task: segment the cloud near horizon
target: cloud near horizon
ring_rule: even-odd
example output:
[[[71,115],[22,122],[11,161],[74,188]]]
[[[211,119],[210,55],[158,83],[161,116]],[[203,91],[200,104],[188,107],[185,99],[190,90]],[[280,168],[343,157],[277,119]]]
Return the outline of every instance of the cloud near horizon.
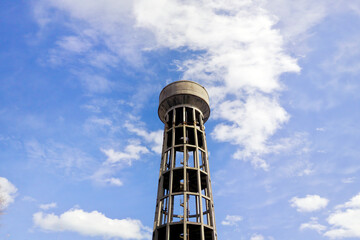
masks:
[[[126,219],[112,219],[97,211],[87,212],[81,209],[71,209],[59,215],[56,215],[52,213],[48,214],[41,212],[33,213],[33,222],[35,226],[41,229],[54,232],[61,232],[65,231],[74,232],[85,236],[96,237],[96,236],[109,239],[113,238],[128,239],[151,239],[151,229],[142,225],[141,221],[128,218]]]
[[[315,230],[320,234],[331,239],[358,238],[360,237],[360,193],[359,193],[343,204],[338,205],[333,208],[335,209],[330,212],[326,220],[328,224],[327,226],[319,223],[318,221],[318,217],[311,217],[310,221],[306,223],[302,223],[299,228],[301,230]],[[292,198],[292,207],[298,207],[298,211],[315,211],[320,209],[326,206],[327,200],[322,198],[320,198],[316,195],[307,195],[307,197],[302,199],[298,198]]]
[[[330,229],[323,234],[328,237],[333,239],[350,238],[360,238],[360,193],[353,197],[347,202],[344,204],[336,206],[335,211],[331,213],[327,219],[327,222],[331,225],[331,229]]]

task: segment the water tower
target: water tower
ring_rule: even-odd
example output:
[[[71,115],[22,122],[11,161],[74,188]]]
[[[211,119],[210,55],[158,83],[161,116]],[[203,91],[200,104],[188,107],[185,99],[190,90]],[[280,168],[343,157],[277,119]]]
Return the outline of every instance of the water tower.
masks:
[[[154,225],[153,240],[217,240],[213,200],[204,123],[207,121],[210,115],[209,98],[208,94],[204,87],[197,83],[190,81],[182,80],[171,83],[160,92],[158,114],[160,119],[165,125],[160,169],[158,187]]]

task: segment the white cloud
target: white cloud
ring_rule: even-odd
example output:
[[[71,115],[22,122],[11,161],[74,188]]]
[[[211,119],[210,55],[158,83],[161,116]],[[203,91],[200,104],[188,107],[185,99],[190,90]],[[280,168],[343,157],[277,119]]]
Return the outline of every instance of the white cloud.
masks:
[[[310,222],[301,224],[300,229],[301,230],[309,229],[314,230],[323,235],[332,239],[355,238],[360,238],[360,193],[353,197],[347,202],[343,204],[336,206],[334,211],[330,213],[327,219],[329,226],[325,226],[318,223],[318,218],[313,217]]]
[[[360,192],[359,194],[351,198],[350,201],[349,201],[344,204],[336,206],[337,209],[346,208],[360,208]]]
[[[312,217],[310,222],[301,224],[300,229],[300,230],[304,230],[308,229],[317,231],[319,233],[324,232],[322,231],[326,230],[326,226],[322,225],[318,223],[318,219],[314,217]]]
[[[107,157],[106,164],[114,165],[122,167],[125,166],[131,166],[133,161],[141,158],[139,157],[143,154],[149,153],[149,151],[146,147],[142,146],[137,142],[133,142],[126,146],[124,151],[116,151],[113,149],[101,149],[101,150]]]
[[[253,236],[249,239],[252,240],[264,240],[264,237],[260,234],[256,234],[252,235]]]
[[[322,209],[326,207],[329,201],[329,200],[325,198],[321,198],[320,196],[316,195],[307,195],[307,196],[303,198],[293,197],[290,201],[292,207],[297,208],[297,211],[302,212],[311,212],[316,211]]]
[[[360,209],[346,209],[348,210],[336,212],[332,214],[328,217],[328,223],[332,225],[333,229],[332,229],[328,231],[323,235],[330,237],[331,238],[352,238],[356,237],[359,238],[360,236],[360,228],[359,230],[360,222]]]
[[[67,19],[79,28],[72,29],[74,33],[65,46],[71,51],[82,52],[76,43],[84,41],[105,45],[106,50],[118,57],[125,58],[135,66],[141,66],[141,55],[143,51],[155,51],[162,48],[174,49],[189,53],[184,60],[174,62],[183,74],[183,78],[201,82],[210,92],[214,117],[220,121],[212,135],[215,139],[232,143],[239,147],[234,157],[251,162],[256,168],[269,169],[269,163],[265,161],[263,155],[269,153],[269,139],[288,121],[289,116],[278,101],[278,95],[284,88],[279,78],[284,72],[300,72],[296,60],[284,51],[285,43],[281,34],[275,27],[278,19],[258,1],[241,1],[231,2],[222,0],[200,1],[170,1],[156,0],[152,1],[140,0],[125,3],[111,0],[101,2],[93,1],[67,1],[41,1],[39,5],[45,5],[43,13],[37,15],[40,20],[44,19],[44,11],[49,8],[67,14]],[[104,91],[109,88],[106,81],[101,77],[94,79],[88,78],[84,85],[91,89]],[[160,152],[160,147],[152,147],[153,151]],[[228,114],[223,108],[230,108],[232,114]],[[137,131],[138,136],[144,136],[143,132]],[[305,4],[307,9],[311,9],[311,4]],[[157,139],[158,133],[154,133],[153,139]],[[299,29],[308,29],[308,27],[299,27]],[[314,15],[314,19],[320,18]]]
[[[125,123],[125,129],[126,127],[129,132],[132,132],[141,137],[149,144],[151,144],[151,150],[156,153],[161,153],[162,149],[163,134],[163,130],[152,131],[148,131],[143,128],[140,126],[135,126],[135,125],[128,122]]]
[[[52,203],[44,204],[39,205],[39,208],[44,210],[48,210],[52,208],[56,208],[57,207],[57,203],[53,202]]]
[[[238,1],[229,5],[229,1],[208,1],[190,2],[168,1],[137,1],[135,5],[135,14],[138,26],[148,29],[155,35],[157,42],[160,46],[174,49],[183,47],[192,51],[201,50],[205,52],[182,62],[177,62],[178,68],[184,72],[184,78],[199,81],[207,87],[210,93],[214,117],[222,121],[215,129],[211,136],[220,141],[226,141],[239,146],[239,151],[233,156],[240,159],[251,162],[254,166],[268,170],[269,164],[260,156],[269,152],[266,144],[269,139],[289,118],[285,110],[281,107],[277,98],[277,93],[283,88],[278,76],[285,72],[296,72],[300,70],[294,59],[284,53],[282,36],[273,27],[276,21],[272,16],[255,1]],[[160,11],[160,9],[167,9],[167,11]],[[230,96],[234,100],[227,100]]]
[[[14,202],[15,196],[17,192],[17,188],[7,179],[3,177],[0,177],[0,210],[4,210],[6,208],[12,203]]]
[[[231,124],[225,124],[221,123],[216,126],[212,135],[216,139],[222,141],[226,141],[237,145],[244,146],[244,149],[238,151],[234,154],[234,158],[249,161],[256,167],[260,167],[267,171],[269,166],[260,156],[266,154],[272,152],[271,148],[266,143],[267,139],[285,122],[287,121],[289,117],[285,110],[280,106],[276,99],[271,99],[261,95],[257,95],[250,96],[244,104],[241,100],[231,101],[225,101],[221,103],[217,109],[214,109],[214,117],[229,121]]]
[[[120,179],[116,178],[107,178],[109,179],[105,179],[105,182],[109,183],[111,185],[118,186],[122,186],[123,184],[123,183]]]
[[[52,213],[50,214],[46,214],[42,212],[38,212],[33,215],[33,219],[34,225],[44,230],[58,232],[69,231],[78,233],[85,236],[109,238],[134,239],[151,239],[151,231],[148,227],[144,227],[140,221],[128,218],[126,219],[112,219],[97,211],[87,212],[80,209],[71,209],[58,216]]]
[[[128,167],[132,165],[133,161],[139,160],[143,154],[146,154],[150,152],[147,148],[141,145],[139,141],[132,141],[125,147],[124,151],[116,151],[112,148],[106,149],[100,149],[107,157],[106,161],[104,161],[102,165],[90,178],[94,180],[98,183],[103,184],[109,184],[115,186],[122,186],[123,182],[121,179],[112,177],[116,171],[123,168]]]
[[[340,238],[359,238],[360,236],[360,192],[359,194],[350,199],[350,201],[336,207],[336,211],[330,214],[330,215],[327,219],[328,223],[331,225],[331,229],[323,234],[328,237],[333,239]]]
[[[244,219],[240,216],[236,215],[227,215],[225,219],[226,220],[224,220],[220,223],[223,225],[233,226],[238,224],[237,223],[243,220]]]

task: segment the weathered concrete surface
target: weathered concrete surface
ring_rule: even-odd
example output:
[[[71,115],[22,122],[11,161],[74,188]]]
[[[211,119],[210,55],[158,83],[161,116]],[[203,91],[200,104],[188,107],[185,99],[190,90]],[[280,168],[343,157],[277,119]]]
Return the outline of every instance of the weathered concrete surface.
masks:
[[[165,113],[172,107],[179,105],[190,105],[194,107],[199,109],[203,114],[204,118],[204,122],[206,122],[210,115],[209,96],[205,88],[199,84],[195,82],[186,80],[181,80],[172,83],[166,86],[161,92],[159,98],[159,103],[158,114],[161,121],[165,123]]]

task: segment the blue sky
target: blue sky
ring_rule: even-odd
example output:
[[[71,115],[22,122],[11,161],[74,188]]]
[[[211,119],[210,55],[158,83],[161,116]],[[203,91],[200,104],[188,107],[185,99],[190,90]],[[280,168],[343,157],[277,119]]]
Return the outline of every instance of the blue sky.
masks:
[[[23,1],[2,0],[0,4],[0,187],[1,210],[4,214],[0,216],[0,238],[17,240],[30,239],[150,239],[154,215],[163,126],[157,115],[158,97],[162,88],[171,82],[182,79],[197,81],[207,88],[211,102],[211,116],[206,126],[218,236],[223,240],[340,239],[360,239],[360,131],[358,125],[360,118],[360,63],[360,2],[353,0],[327,0],[311,1],[267,0],[153,1],[84,0],[70,1],[43,0]]]

